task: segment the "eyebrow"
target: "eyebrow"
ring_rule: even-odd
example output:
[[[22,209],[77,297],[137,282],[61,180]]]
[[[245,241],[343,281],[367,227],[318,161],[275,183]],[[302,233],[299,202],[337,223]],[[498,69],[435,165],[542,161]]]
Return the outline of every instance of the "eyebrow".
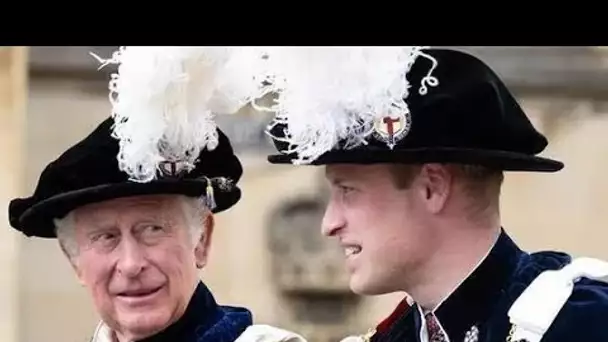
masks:
[[[357,180],[343,177],[344,176],[337,176],[333,177],[328,177],[330,184],[335,185],[343,185],[346,183],[353,183]]]

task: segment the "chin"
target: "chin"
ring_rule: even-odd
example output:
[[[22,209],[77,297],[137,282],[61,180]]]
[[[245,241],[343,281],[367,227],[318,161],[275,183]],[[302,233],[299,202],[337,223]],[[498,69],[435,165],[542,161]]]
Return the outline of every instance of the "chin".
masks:
[[[394,285],[390,278],[377,276],[379,275],[367,274],[359,272],[355,272],[351,274],[349,285],[350,285],[350,290],[359,295],[370,296],[376,296],[402,291],[393,285]]]
[[[397,291],[390,288],[386,286],[388,282],[383,282],[380,278],[364,277],[353,274],[350,279],[350,288],[355,294],[362,295],[370,296],[375,295],[381,295],[391,293]]]
[[[139,339],[150,336],[163,330],[170,325],[172,316],[170,311],[165,308],[158,308],[155,310],[147,310],[144,312],[138,311],[122,312],[118,318],[118,323],[120,326],[123,333]]]

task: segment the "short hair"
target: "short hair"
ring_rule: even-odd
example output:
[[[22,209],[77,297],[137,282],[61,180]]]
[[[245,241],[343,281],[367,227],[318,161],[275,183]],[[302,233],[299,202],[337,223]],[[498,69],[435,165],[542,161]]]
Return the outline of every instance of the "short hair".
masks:
[[[203,237],[204,227],[204,222],[201,218],[205,218],[212,213],[207,207],[202,199],[197,197],[187,197],[179,194],[176,198],[186,220],[187,225],[190,230],[190,237],[193,245]],[[78,255],[78,246],[76,241],[75,232],[74,211],[72,211],[62,218],[56,218],[54,221],[56,233],[61,249],[66,256],[71,259]]]
[[[479,165],[461,164],[444,164],[459,182],[465,196],[470,202],[470,209],[475,213],[483,212],[492,207],[498,208],[498,203],[501,189],[504,179],[504,174],[502,170],[487,167]],[[395,164],[390,166],[390,174],[397,189],[408,189],[419,174],[422,168],[421,164]]]

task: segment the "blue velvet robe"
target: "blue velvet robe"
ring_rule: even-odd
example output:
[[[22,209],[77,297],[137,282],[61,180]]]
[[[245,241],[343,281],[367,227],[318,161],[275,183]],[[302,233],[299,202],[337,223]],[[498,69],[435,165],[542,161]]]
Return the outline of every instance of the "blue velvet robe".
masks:
[[[480,265],[435,312],[438,319],[452,342],[465,342],[465,335],[475,325],[479,332],[477,342],[506,342],[511,326],[507,312],[512,304],[531,282],[544,270],[560,269],[570,261],[571,257],[565,253],[550,251],[529,254],[520,249],[504,231],[487,257]],[[571,296],[543,337],[542,342],[608,342],[608,284],[587,279],[581,279],[575,286]],[[377,331],[371,338],[371,342],[401,342],[420,341],[420,330],[424,320],[416,304],[408,305],[404,300],[393,313],[377,327]]]
[[[191,300],[184,314],[178,321],[161,332],[139,342],[233,342],[248,326],[252,325],[252,315],[249,310],[244,308],[218,305],[213,296],[206,286],[201,282],[197,287]]]

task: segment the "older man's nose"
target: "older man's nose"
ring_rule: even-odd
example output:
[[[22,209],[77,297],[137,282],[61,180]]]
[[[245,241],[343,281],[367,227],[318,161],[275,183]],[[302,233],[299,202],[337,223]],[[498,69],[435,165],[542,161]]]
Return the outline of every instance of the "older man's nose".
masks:
[[[117,265],[117,270],[123,275],[127,277],[135,277],[140,274],[145,267],[146,263],[145,255],[143,249],[135,242],[128,241],[124,241],[119,258]]]

